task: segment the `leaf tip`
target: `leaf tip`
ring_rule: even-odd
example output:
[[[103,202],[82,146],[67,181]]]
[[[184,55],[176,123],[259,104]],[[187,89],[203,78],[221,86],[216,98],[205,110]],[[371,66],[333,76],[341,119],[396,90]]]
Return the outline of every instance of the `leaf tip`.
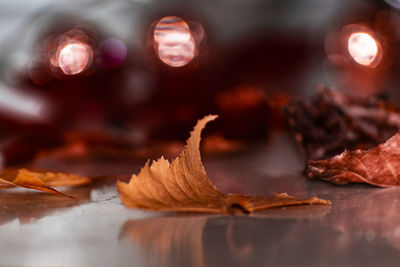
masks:
[[[211,114],[207,115],[200,120],[206,120],[206,122],[209,122],[214,120],[218,118],[220,116],[216,114]]]

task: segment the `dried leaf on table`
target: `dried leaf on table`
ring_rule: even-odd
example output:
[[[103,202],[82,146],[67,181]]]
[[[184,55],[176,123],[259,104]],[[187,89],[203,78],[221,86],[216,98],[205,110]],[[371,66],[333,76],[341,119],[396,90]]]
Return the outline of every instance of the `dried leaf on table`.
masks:
[[[29,188],[60,195],[65,196],[71,197],[72,196],[59,192],[51,186],[78,186],[87,184],[91,182],[91,178],[83,176],[61,173],[46,172],[30,171],[26,169],[21,169],[17,170],[13,169],[5,170],[0,174],[0,188],[23,187]]]
[[[165,211],[188,212],[230,213],[241,212],[246,213],[269,208],[295,205],[310,204],[329,204],[331,202],[314,197],[307,199],[298,199],[290,196],[285,193],[276,195],[272,197],[251,196],[230,194],[226,195],[220,192],[211,182],[208,178],[201,160],[200,150],[199,149],[202,130],[209,121],[215,120],[218,117],[214,115],[209,115],[198,121],[188,140],[185,148],[181,154],[174,160],[171,163],[163,157],[151,164],[147,163],[142,169],[138,175],[133,175],[128,184],[118,180],[117,186],[122,201],[127,207],[144,209]]]
[[[362,150],[346,151],[341,154],[325,160],[315,161],[309,161],[307,168],[307,176],[311,179],[317,178],[338,184],[355,183],[366,183],[377,186],[385,187],[396,186],[400,185],[400,133],[397,133],[384,143],[369,150]]]
[[[299,100],[289,103],[285,108],[285,114],[291,127],[297,141],[306,159],[315,160],[325,159],[341,153],[346,149],[350,150],[359,149],[369,149],[387,140],[400,129],[400,108],[377,96],[365,97],[359,97],[353,96],[325,88],[321,88],[318,92],[310,101]]]

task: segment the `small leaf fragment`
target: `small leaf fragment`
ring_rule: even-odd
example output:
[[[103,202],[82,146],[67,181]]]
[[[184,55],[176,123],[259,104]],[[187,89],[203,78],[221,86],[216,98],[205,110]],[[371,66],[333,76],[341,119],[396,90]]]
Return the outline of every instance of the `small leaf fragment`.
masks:
[[[10,188],[15,187],[17,186],[13,183],[6,180],[0,178],[0,188]]]
[[[217,115],[209,115],[198,121],[188,140],[185,148],[181,154],[175,159],[171,163],[162,157],[158,160],[153,162],[151,165],[147,162],[138,175],[133,175],[128,183],[117,181],[117,187],[122,201],[127,207],[163,211],[191,212],[226,213],[234,213],[238,212],[248,213],[259,210],[292,205],[315,204],[330,204],[330,202],[316,197],[304,200],[295,198],[285,194],[280,194],[273,197],[252,196],[240,195],[226,195],[220,192],[211,182],[208,178],[201,160],[200,147],[201,133],[206,124],[211,121],[216,119]]]
[[[362,150],[346,151],[341,154],[325,160],[315,161],[309,161],[307,168],[307,176],[311,179],[317,178],[338,184],[357,183],[365,183],[382,187],[400,186],[400,134],[399,132],[385,142],[369,150]]]
[[[4,170],[0,175],[0,188],[9,188],[18,186],[42,191],[60,195],[65,196],[72,197],[60,192],[51,187],[53,186],[77,186],[87,184],[91,182],[91,178],[83,176],[61,173],[46,172],[30,171],[26,169],[20,169],[18,170],[12,169],[8,170]]]

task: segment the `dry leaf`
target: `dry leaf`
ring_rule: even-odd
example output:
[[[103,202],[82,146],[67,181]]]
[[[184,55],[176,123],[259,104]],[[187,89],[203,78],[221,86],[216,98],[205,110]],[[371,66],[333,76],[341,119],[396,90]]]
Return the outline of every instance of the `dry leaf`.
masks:
[[[361,149],[369,149],[387,140],[400,129],[400,108],[382,98],[383,97],[373,96],[366,98],[349,95],[339,91],[332,90],[325,88],[320,88],[315,96],[310,100],[299,100],[289,103],[285,108],[285,114],[298,144],[306,159],[313,160],[317,160],[326,159],[341,153],[346,149],[350,150]]]
[[[17,187],[17,186],[29,188],[61,195],[71,197],[52,188],[52,186],[77,186],[87,184],[91,182],[91,179],[88,177],[62,173],[44,172],[30,171],[26,169],[20,169],[18,170],[4,170],[0,175],[0,188],[6,188]]]
[[[338,184],[355,183],[366,183],[377,186],[385,187],[396,186],[400,185],[400,133],[397,133],[384,143],[369,150],[362,150],[346,151],[341,154],[325,160],[315,161],[308,161],[307,176],[311,179],[318,178]]]
[[[209,115],[198,121],[188,140],[185,148],[178,158],[170,162],[162,157],[158,161],[154,161],[151,165],[147,162],[138,175],[133,175],[129,183],[118,181],[117,186],[122,202],[128,207],[152,210],[186,212],[234,213],[239,212],[247,213],[259,210],[292,205],[313,204],[330,204],[330,202],[315,197],[303,200],[292,197],[286,194],[279,194],[273,197],[269,197],[223,194],[211,183],[206,174],[204,167],[202,163],[199,149],[201,137],[201,132],[207,123],[217,118],[215,115]]]

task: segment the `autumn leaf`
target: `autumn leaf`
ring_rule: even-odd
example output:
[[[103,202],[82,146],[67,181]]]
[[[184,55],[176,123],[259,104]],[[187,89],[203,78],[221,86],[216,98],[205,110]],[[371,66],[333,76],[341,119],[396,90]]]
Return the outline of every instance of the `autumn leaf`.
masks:
[[[239,212],[248,213],[255,211],[271,208],[294,205],[311,204],[329,204],[331,202],[314,197],[307,199],[298,199],[290,196],[285,193],[270,197],[239,195],[232,194],[226,195],[220,192],[211,182],[208,178],[201,160],[200,150],[199,149],[202,130],[208,122],[216,119],[217,115],[209,115],[198,121],[188,140],[185,148],[181,154],[174,160],[171,163],[162,157],[150,165],[148,161],[138,175],[133,175],[128,184],[118,180],[117,187],[122,201],[127,207],[151,210],[185,212],[233,213]]]
[[[285,107],[285,114],[298,144],[306,159],[313,160],[317,160],[326,159],[341,153],[346,149],[350,150],[361,149],[369,149],[387,140],[400,129],[400,108],[378,96],[364,97],[358,97],[341,92],[324,88],[319,88],[318,93],[310,100],[299,100],[293,101]]]
[[[87,184],[91,182],[91,179],[88,177],[69,174],[61,173],[30,171],[26,169],[21,169],[17,170],[12,169],[8,170],[4,170],[0,175],[0,188],[23,187],[42,191],[56,194],[64,196],[70,197],[72,196],[59,192],[51,186],[77,186]]]
[[[311,179],[317,178],[338,184],[357,183],[366,183],[377,186],[385,187],[396,186],[400,185],[400,133],[397,133],[384,143],[369,150],[362,150],[346,151],[341,154],[325,160],[315,161],[308,161],[307,176]]]

